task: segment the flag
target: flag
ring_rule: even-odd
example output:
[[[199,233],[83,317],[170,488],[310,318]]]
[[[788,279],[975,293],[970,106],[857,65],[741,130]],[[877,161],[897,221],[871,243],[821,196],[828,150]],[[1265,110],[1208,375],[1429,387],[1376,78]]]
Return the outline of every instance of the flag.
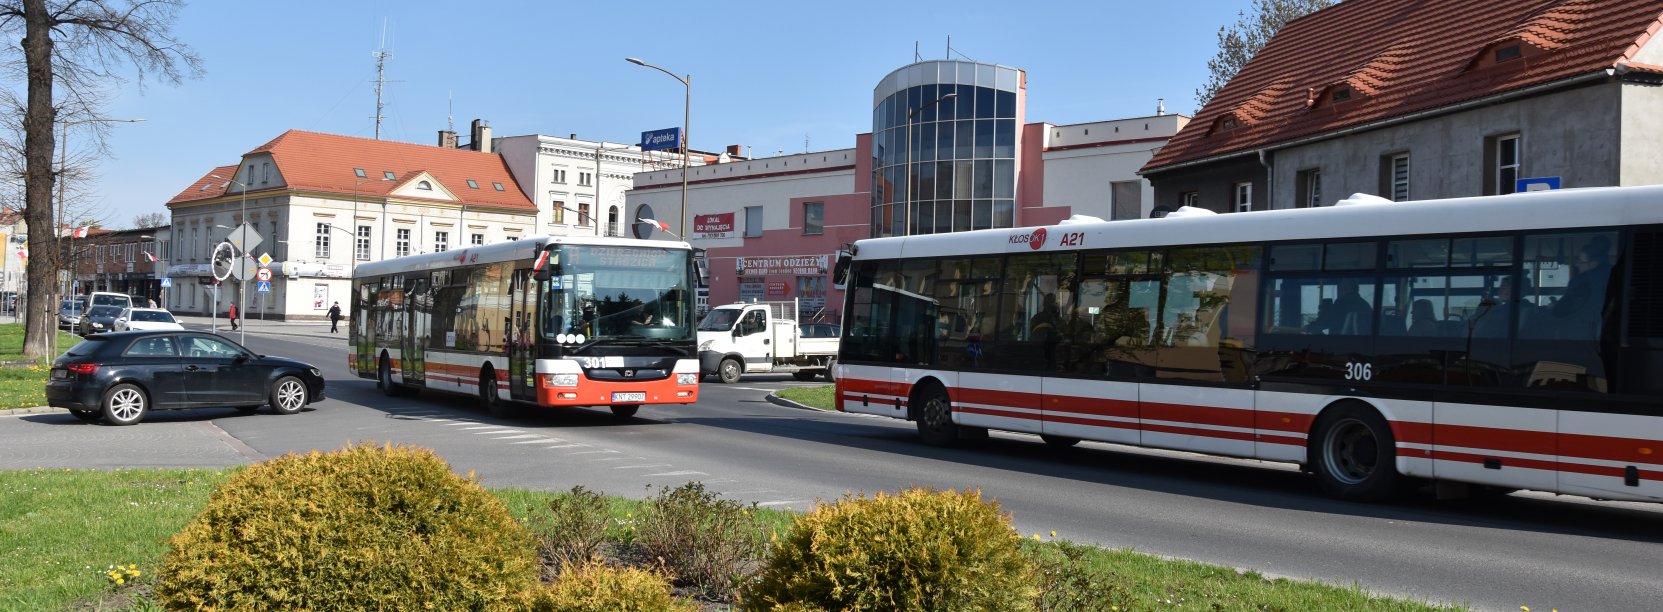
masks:
[[[663,231],[670,232],[670,228],[668,224],[651,218],[641,218],[637,221],[651,225]]]
[[[86,237],[90,229],[90,226],[84,226],[77,228],[73,231],[72,236],[74,238],[82,238]]]
[[[144,251],[143,254],[146,260],[153,263],[157,261],[157,258],[151,253],[147,251]]]

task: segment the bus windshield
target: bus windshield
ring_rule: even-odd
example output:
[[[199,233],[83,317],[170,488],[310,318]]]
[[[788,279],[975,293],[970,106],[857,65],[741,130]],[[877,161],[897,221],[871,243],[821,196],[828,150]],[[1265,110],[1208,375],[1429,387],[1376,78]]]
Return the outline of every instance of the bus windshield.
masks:
[[[572,341],[571,336],[582,335],[584,343],[599,340],[692,340],[694,336],[691,269],[689,251],[634,247],[561,245],[551,253],[550,262],[558,272],[546,285],[543,332],[546,339]]]

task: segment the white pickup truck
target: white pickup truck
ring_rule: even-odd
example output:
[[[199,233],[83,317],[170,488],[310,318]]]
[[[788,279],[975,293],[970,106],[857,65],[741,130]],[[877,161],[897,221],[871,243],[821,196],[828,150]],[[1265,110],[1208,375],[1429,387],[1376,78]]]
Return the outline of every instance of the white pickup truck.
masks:
[[[829,337],[814,337],[828,334],[804,333],[804,328],[815,330],[827,328],[824,324],[799,325],[796,301],[731,303],[712,309],[699,324],[697,332],[701,375],[716,374],[723,383],[735,383],[746,373],[792,373],[797,380],[808,381],[820,374],[832,380],[839,340],[832,325]]]

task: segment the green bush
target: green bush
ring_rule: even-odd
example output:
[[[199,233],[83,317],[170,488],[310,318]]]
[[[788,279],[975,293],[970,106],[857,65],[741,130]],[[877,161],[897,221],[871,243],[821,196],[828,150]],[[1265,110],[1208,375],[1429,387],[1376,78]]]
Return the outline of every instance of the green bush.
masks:
[[[660,574],[636,568],[612,568],[599,561],[590,561],[572,565],[547,589],[534,596],[525,608],[535,612],[691,612],[699,609],[696,605],[673,597],[667,578]]]
[[[672,490],[666,487],[643,505],[635,535],[635,543],[648,558],[660,560],[679,583],[699,590],[709,597],[721,600],[729,598],[746,576],[763,549],[761,532],[749,506],[736,501],[719,499],[717,494],[707,491],[702,483],[691,482]]]
[[[584,563],[598,555],[605,540],[609,517],[610,503],[605,497],[578,485],[568,492],[549,501],[547,514],[537,513],[530,516],[529,526],[538,537],[542,554],[551,562],[556,573],[571,565]]]
[[[244,469],[223,483],[200,514],[172,538],[160,572],[157,599],[168,609],[257,609],[261,610],[402,609],[474,610],[501,607],[534,588],[539,573],[532,535],[512,518],[501,502],[471,479],[458,476],[430,450],[364,444],[329,453],[291,454]]]
[[[1025,610],[1033,607],[1034,568],[1020,549],[1020,540],[995,502],[983,501],[979,493],[909,489],[897,495],[879,494],[871,498],[850,496],[797,519],[785,537],[775,540],[768,563],[754,586],[746,592],[740,606],[746,610],[802,609],[805,604],[832,610]]]

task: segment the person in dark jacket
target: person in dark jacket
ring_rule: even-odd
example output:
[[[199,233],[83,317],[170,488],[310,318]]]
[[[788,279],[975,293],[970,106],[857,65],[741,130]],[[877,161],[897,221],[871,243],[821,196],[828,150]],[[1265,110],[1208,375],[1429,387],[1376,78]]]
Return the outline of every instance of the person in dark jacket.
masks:
[[[342,311],[337,300],[328,311],[328,317],[331,323],[330,333],[338,333],[338,323],[342,317]]]

